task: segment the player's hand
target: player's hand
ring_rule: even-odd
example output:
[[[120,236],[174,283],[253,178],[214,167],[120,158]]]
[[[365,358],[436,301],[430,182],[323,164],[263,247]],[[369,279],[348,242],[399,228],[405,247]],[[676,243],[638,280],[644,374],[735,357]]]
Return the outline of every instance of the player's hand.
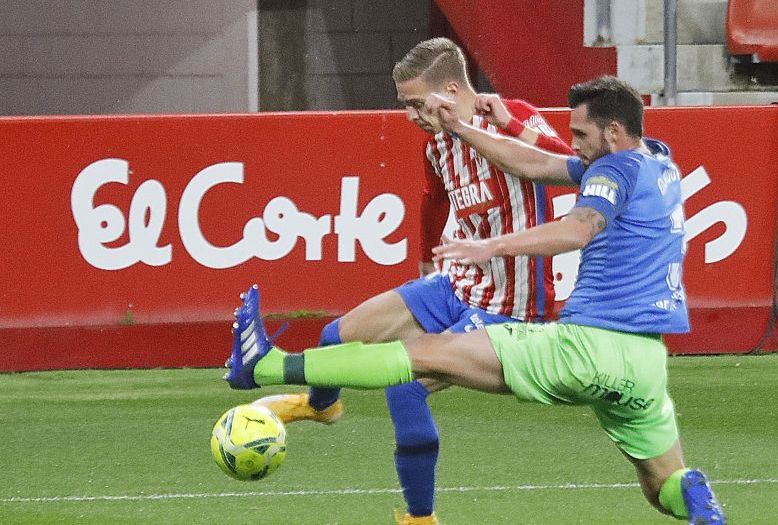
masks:
[[[437,119],[443,130],[450,133],[458,133],[464,124],[460,119],[457,111],[456,104],[452,99],[447,98],[435,93],[431,93],[427,98],[425,102],[425,111]]]
[[[475,106],[475,110],[486,118],[487,121],[499,128],[503,129],[507,126],[511,119],[512,115],[503,102],[500,96],[496,94],[480,94],[476,94]]]
[[[450,259],[459,261],[464,264],[474,264],[486,262],[495,256],[495,248],[491,239],[483,239],[479,240],[467,239],[449,239],[443,235],[441,245],[433,248],[434,260],[439,261],[446,259]]]

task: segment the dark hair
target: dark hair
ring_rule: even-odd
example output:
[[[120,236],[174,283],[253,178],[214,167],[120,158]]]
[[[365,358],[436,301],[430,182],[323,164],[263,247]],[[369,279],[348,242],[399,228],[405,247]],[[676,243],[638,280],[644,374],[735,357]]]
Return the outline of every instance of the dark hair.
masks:
[[[613,76],[601,76],[590,81],[573,85],[570,89],[568,95],[568,100],[570,108],[574,109],[582,104],[587,104],[588,117],[596,122],[602,130],[611,122],[616,121],[622,124],[630,136],[641,138],[643,133],[643,102],[639,93],[628,83]]]
[[[421,77],[432,85],[439,85],[449,80],[455,80],[469,84],[466,60],[462,49],[448,38],[439,37],[423,41],[410,50],[402,59],[395,64],[392,75],[395,82],[402,82]]]

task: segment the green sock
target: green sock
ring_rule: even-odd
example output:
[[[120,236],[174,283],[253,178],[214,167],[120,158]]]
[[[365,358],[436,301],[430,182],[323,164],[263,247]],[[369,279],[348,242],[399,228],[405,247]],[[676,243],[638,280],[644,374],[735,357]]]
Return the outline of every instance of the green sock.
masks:
[[[399,342],[372,344],[365,344],[358,342],[352,342],[307,350],[301,354],[288,354],[274,347],[254,368],[254,380],[259,385],[288,384],[305,384],[313,386],[346,387],[365,389],[375,389],[413,381],[412,365],[405,347]]]
[[[304,376],[306,384],[314,386],[337,387],[347,387],[365,389],[375,389],[413,381],[412,365],[404,345],[399,342],[368,344],[356,342],[342,344],[307,350],[304,353]]]
[[[659,494],[659,503],[674,516],[680,519],[688,519],[688,512],[685,505],[681,488],[681,479],[685,473],[690,469],[679,469],[672,474],[666,479],[661,488]]]
[[[284,377],[284,365],[285,357],[289,355],[274,346],[257,364],[254,369],[254,379],[257,385],[270,385],[285,384]]]

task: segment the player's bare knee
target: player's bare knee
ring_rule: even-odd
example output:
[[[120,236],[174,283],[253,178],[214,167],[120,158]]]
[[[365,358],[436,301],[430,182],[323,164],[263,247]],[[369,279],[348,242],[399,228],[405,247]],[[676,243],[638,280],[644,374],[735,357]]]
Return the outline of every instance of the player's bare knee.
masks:
[[[349,316],[350,312],[341,318],[338,327],[340,340],[343,342],[350,342],[355,341],[372,342],[359,338],[358,323],[353,322],[353,317]]]
[[[404,344],[412,364],[414,373],[422,377],[426,375],[434,375],[445,371],[444,354],[441,350],[440,339],[445,336],[438,334],[426,334],[404,341]]]
[[[384,341],[384,333],[393,331],[390,326],[385,326],[384,318],[379,315],[374,315],[371,308],[361,305],[341,317],[339,325],[339,333],[341,341],[346,342],[360,341],[366,343],[375,343]]]
[[[340,325],[340,337],[343,342],[360,341],[366,343],[377,343],[410,338],[424,333],[401,297],[397,292],[390,291],[371,298],[356,307],[341,318]]]

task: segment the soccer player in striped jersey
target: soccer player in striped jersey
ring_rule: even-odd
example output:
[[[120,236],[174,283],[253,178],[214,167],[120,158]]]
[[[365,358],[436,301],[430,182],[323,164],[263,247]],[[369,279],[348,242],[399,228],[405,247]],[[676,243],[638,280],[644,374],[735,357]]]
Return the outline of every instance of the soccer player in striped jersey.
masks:
[[[450,39],[436,38],[418,43],[392,70],[400,104],[406,109],[408,119],[432,135],[426,145],[426,180],[422,204],[421,248],[423,277],[372,298],[323,328],[321,346],[351,341],[378,342],[411,338],[425,333],[466,332],[491,324],[512,320],[541,322],[553,316],[554,298],[550,257],[496,257],[483,264],[452,263],[447,275],[435,274],[431,249],[438,244],[451,207],[459,227],[455,236],[464,239],[482,239],[524,230],[543,223],[553,216],[543,186],[510,175],[494,166],[456,136],[443,131],[434,117],[424,110],[425,99],[433,92],[454,99],[460,112],[472,125],[489,132],[506,134],[550,151],[567,154],[572,152],[531,104],[518,100],[505,100],[494,94],[476,94],[469,81],[464,54]],[[395,516],[399,524],[437,524],[434,512],[434,482],[438,451],[438,431],[426,400],[429,393],[448,385],[431,379],[386,389],[386,396],[396,435],[395,463],[408,510]],[[329,424],[339,420],[343,411],[338,389],[312,388],[309,393],[265,397],[256,402],[271,408],[283,421],[314,420]]]
[[[236,314],[232,358],[233,367],[225,378],[232,386],[249,387],[266,384],[297,384],[375,388],[409,383],[419,377],[432,377],[477,390],[514,395],[519,401],[588,406],[607,435],[634,466],[645,498],[659,511],[695,525],[725,525],[725,516],[703,472],[685,467],[673,404],[667,389],[666,349],[661,334],[689,332],[689,321],[681,270],[686,249],[681,179],[666,144],[643,138],[643,104],[639,94],[628,84],[613,77],[602,77],[572,87],[568,93],[575,156],[555,155],[482,130],[460,118],[456,102],[435,92],[428,97],[425,110],[438,117],[440,123],[497,165],[532,180],[575,182],[580,186],[578,200],[567,218],[521,231],[485,239],[455,239],[433,249],[438,258],[453,258],[464,264],[482,264],[505,255],[553,255],[582,248],[581,265],[575,287],[557,323],[502,323],[464,334],[425,334],[408,341],[368,344],[357,342],[290,355],[270,345],[261,323],[256,289],[250,290]],[[625,514],[620,521],[628,524],[635,521]]]

